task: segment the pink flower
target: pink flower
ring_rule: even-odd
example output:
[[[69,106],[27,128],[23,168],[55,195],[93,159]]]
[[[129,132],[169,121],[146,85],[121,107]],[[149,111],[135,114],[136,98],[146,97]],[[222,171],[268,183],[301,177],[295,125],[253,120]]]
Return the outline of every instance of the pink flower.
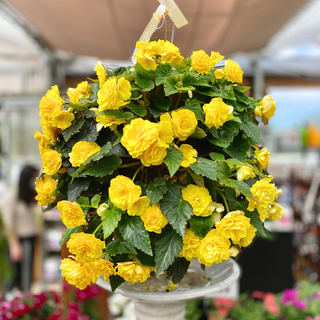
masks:
[[[299,299],[293,301],[293,305],[298,309],[302,309],[302,310],[306,309],[307,305],[303,300],[297,300]]]
[[[215,306],[218,308],[220,307],[231,308],[234,306],[234,301],[232,299],[226,298],[216,298],[214,301]]]

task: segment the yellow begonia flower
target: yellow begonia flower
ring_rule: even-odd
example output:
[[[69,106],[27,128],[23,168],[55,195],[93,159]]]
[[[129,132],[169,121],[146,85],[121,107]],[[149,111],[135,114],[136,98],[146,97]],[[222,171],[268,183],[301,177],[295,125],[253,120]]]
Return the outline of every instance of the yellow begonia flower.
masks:
[[[67,258],[62,260],[60,268],[62,276],[66,279],[67,282],[73,285],[82,290],[86,288],[89,285],[97,282],[98,278],[101,274],[101,271],[95,268],[94,264],[86,262],[79,261],[75,261],[69,258]]]
[[[143,282],[147,280],[150,276],[150,267],[142,265],[138,260],[134,261],[131,261],[119,263],[117,265],[117,274],[127,281],[130,282],[136,282],[138,281]]]
[[[85,99],[89,98],[92,92],[92,88],[91,87],[88,83],[87,81],[84,81],[77,85],[77,86],[75,89],[71,88],[67,91],[67,94],[69,98],[71,103],[76,104],[80,101]]]
[[[70,161],[73,167],[78,167],[82,164],[89,158],[93,155],[101,150],[101,148],[97,143],[93,142],[79,141],[73,146],[70,155],[69,153],[70,159]]]
[[[163,214],[160,209],[160,204],[154,204],[145,211],[140,217],[144,224],[146,230],[150,232],[154,232],[160,234],[163,228],[168,224],[168,220],[167,219]]]
[[[109,196],[111,201],[114,205],[122,210],[128,210],[129,206],[136,202],[139,198],[142,192],[140,186],[134,184],[134,183],[130,178],[120,175],[116,176],[118,177],[112,179],[110,183],[109,192]]]
[[[77,227],[81,225],[85,225],[86,221],[84,217],[84,214],[80,206],[76,203],[72,203],[68,201],[59,201],[57,204],[57,208],[61,213],[61,219],[64,224],[67,228],[73,228]]]
[[[57,86],[53,86],[46,94],[41,100],[39,105],[40,109],[40,116],[49,124],[51,124],[52,118],[57,115],[60,114],[62,106],[64,102],[64,100],[60,97],[59,90]]]
[[[45,121],[42,119],[41,118],[40,122],[42,129],[43,132],[47,141],[50,141],[51,144],[55,146],[56,142],[58,136],[61,132],[61,130],[59,128],[53,127]],[[50,124],[52,122],[51,120]]]
[[[271,95],[267,95],[262,99],[261,103],[261,107],[262,117],[266,119],[266,120],[270,120],[270,119],[274,114],[276,108],[275,103]]]
[[[202,217],[208,216],[212,214],[212,210],[209,209],[209,206],[212,201],[212,199],[210,195],[208,190],[204,187],[199,187],[195,185],[190,184],[186,188],[182,189],[182,198],[185,200],[192,206],[193,210],[193,214],[197,216],[204,216]]]
[[[203,106],[203,110],[205,113],[205,123],[209,128],[214,127],[217,129],[221,126],[227,121],[229,121],[233,119],[233,107],[226,104],[225,104],[221,98],[213,98],[209,104],[204,104]]]
[[[139,118],[132,120],[130,124],[125,126],[123,130],[123,135],[121,139],[121,143],[128,151],[132,158],[139,158],[145,150],[146,151],[158,138],[159,128],[158,124]]]
[[[240,83],[242,83],[243,79],[243,73],[240,66],[235,62],[229,59],[226,63],[225,67],[225,71],[228,81]]]
[[[229,250],[230,244],[230,240],[227,239],[218,234],[216,229],[213,229],[207,234],[205,238],[201,240],[200,246],[198,247],[197,254],[198,261],[208,267],[214,264],[222,263],[222,260],[227,260],[230,256]]]
[[[137,61],[144,69],[149,70],[149,68],[154,71],[157,67],[156,58],[159,54],[159,47],[158,43],[154,41],[152,42],[151,43],[148,39],[146,42],[138,42],[136,43],[136,47],[138,50],[135,56],[135,57]]]
[[[55,200],[55,196],[51,198],[52,193],[56,190],[57,186],[57,184],[55,180],[50,177],[50,176],[45,174],[35,182],[36,188],[35,188],[38,194],[35,198],[38,202],[37,201],[38,205],[47,206]]]
[[[277,221],[281,219],[281,218],[284,214],[284,210],[283,210],[282,206],[275,202],[274,202],[268,210],[268,216],[267,216],[269,219]]]
[[[88,262],[93,262],[98,260],[101,258],[103,249],[106,247],[104,242],[98,239],[92,234],[88,234],[81,232],[79,233],[75,233],[71,235],[69,240],[67,243],[67,247],[71,253],[75,255],[77,260]]]
[[[223,59],[223,56],[216,52],[211,52],[211,57],[210,57],[206,54],[204,50],[201,50],[197,51],[193,51],[193,53],[190,58],[191,58],[191,64],[194,69],[198,72],[202,74],[208,74],[210,71],[214,66],[216,64],[222,59]]]
[[[107,280],[109,283],[110,281],[110,276],[112,275],[116,275],[116,272],[113,266],[113,263],[109,261],[102,259],[99,260],[94,262],[93,261],[93,265],[99,272],[99,276],[102,275],[104,276],[104,280]]]
[[[53,175],[58,172],[61,166],[62,162],[62,155],[56,151],[51,149],[43,149],[41,152],[41,156],[43,169],[42,171],[50,175]]]
[[[254,211],[255,208],[259,212],[260,218],[262,222],[267,218],[269,206],[274,203],[275,199],[281,191],[276,188],[274,184],[270,183],[273,178],[271,175],[269,178],[265,178],[261,180],[256,182],[250,189],[253,196],[258,202],[255,201],[249,198],[246,199],[249,201],[248,211]]]
[[[105,128],[115,124],[116,125],[118,125],[126,122],[126,120],[124,119],[115,119],[115,117],[114,116],[110,117],[105,116],[101,115],[97,115],[96,120],[97,122],[102,124]]]
[[[270,152],[265,148],[264,148],[259,151],[257,151],[256,150],[255,155],[257,159],[257,165],[260,171],[263,169],[265,169],[269,164],[270,156]]]
[[[196,162],[196,158],[198,154],[196,149],[195,149],[191,146],[187,144],[182,144],[179,149],[183,154],[183,160],[181,164],[181,166],[186,168],[190,166],[190,164],[192,164]]]
[[[194,133],[196,128],[198,124],[198,122],[195,115],[193,111],[186,109],[180,109],[180,110],[172,112],[172,116],[173,130],[174,136],[178,138],[181,141],[185,141],[188,137]]]
[[[170,41],[158,40],[158,41],[160,60],[163,63],[175,63],[180,65],[183,64],[184,58],[180,55],[179,48],[174,45]]]
[[[250,219],[246,217],[243,211],[238,210],[234,211],[228,213],[221,221],[216,223],[216,227],[217,233],[226,238],[231,239],[234,244],[238,244],[241,246],[247,246],[251,243],[253,238],[255,235],[256,230],[250,223]]]
[[[71,126],[72,122],[74,119],[74,114],[66,111],[61,111],[61,113],[52,118],[52,124],[53,126],[61,129],[61,130],[65,130],[67,128]]]
[[[215,78],[219,80],[220,79],[222,79],[225,75],[225,70],[223,69],[217,69],[214,73]]]
[[[201,239],[197,237],[191,229],[186,229],[185,231],[185,235],[183,239],[183,248],[181,252],[179,253],[179,257],[184,257],[186,260],[191,261],[192,259],[197,257],[197,252],[199,245],[200,247]]]
[[[157,142],[154,142],[148,149],[143,152],[140,158],[141,163],[145,166],[148,167],[152,165],[156,166],[162,164],[163,161],[167,154],[166,147],[159,147]]]
[[[158,146],[168,148],[170,143],[172,143],[174,139],[173,134],[173,129],[172,120],[169,114],[164,114],[160,116],[160,121],[158,124],[159,128],[158,137]]]
[[[96,72],[99,82],[99,88],[101,89],[102,86],[105,82],[108,76],[107,70],[106,69],[103,64],[99,61],[98,62],[94,69]]]
[[[254,172],[253,171],[250,167],[245,166],[241,166],[237,171],[237,175],[236,173],[237,179],[239,181],[241,181],[246,180],[250,178],[254,178],[255,176]]]
[[[143,214],[146,211],[150,204],[150,200],[148,197],[144,196],[142,196],[135,202],[128,206],[127,213],[131,216],[139,216]]]
[[[40,152],[45,149],[51,149],[52,147],[52,145],[46,140],[46,136],[38,131],[35,131],[35,133],[34,137],[38,140],[39,144],[39,148]]]
[[[99,107],[99,111],[110,110],[116,110],[130,102],[126,101],[131,97],[131,86],[129,81],[122,77],[117,80],[116,76],[111,78],[107,79],[100,89],[97,94]]]

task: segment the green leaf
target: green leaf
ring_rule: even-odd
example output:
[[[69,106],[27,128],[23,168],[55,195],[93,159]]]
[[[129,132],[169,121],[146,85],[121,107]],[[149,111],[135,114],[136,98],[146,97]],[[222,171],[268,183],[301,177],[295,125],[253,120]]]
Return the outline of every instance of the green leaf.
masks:
[[[142,91],[149,91],[153,89],[155,85],[153,80],[149,79],[148,78],[144,76],[139,73],[135,72],[134,74],[136,83],[144,90]]]
[[[79,198],[75,201],[81,206],[81,208],[84,214],[86,214],[87,213],[89,208],[88,207],[90,203],[89,199],[90,198],[86,197],[83,196]],[[82,206],[83,205],[85,206]]]
[[[62,130],[62,134],[64,138],[65,142],[67,142],[72,136],[73,135],[77,133],[82,127],[85,121],[85,119],[81,117],[80,119],[75,119],[72,124],[71,126],[64,130]]]
[[[105,111],[101,111],[97,114],[100,115],[107,117],[113,117],[118,120],[123,119],[123,117],[122,113],[118,110],[103,110]]]
[[[167,191],[166,181],[165,179],[161,177],[158,177],[154,179],[154,182],[150,182],[147,186],[146,191],[146,195],[150,200],[150,205],[152,205],[159,202],[163,197],[163,196]]]
[[[115,141],[112,146],[115,146],[120,143],[123,136],[124,135],[120,135]]]
[[[68,240],[73,233],[78,233],[80,229],[80,226],[70,229],[71,228],[66,228],[64,232],[60,241],[60,247]]]
[[[166,100],[158,101],[154,101],[156,107],[160,109],[168,111],[170,106],[170,100],[164,99]]]
[[[85,178],[76,178],[71,184],[71,180],[68,184],[68,188],[67,195],[68,201],[73,202],[77,200],[80,196],[82,192],[88,190],[92,181],[91,179]]]
[[[165,95],[168,96],[176,93],[179,92],[179,88],[178,90],[176,86],[177,81],[172,75],[165,80],[164,85]]]
[[[92,88],[92,92],[88,99],[89,101],[93,101],[97,100],[97,92],[98,92],[100,88],[99,89],[99,84],[97,83],[91,83],[90,86]]]
[[[217,162],[207,159],[199,157],[197,157],[197,161],[193,164],[190,164],[190,168],[197,174],[204,176],[214,181],[217,179],[216,169],[217,167]]]
[[[85,171],[83,175],[88,176],[100,177],[101,178],[107,175],[111,175],[117,168],[122,162],[121,158],[115,155],[111,155],[106,157],[97,163],[92,166],[92,167]]]
[[[179,233],[183,238],[187,222],[193,214],[193,210],[191,206],[187,201],[183,200],[180,189],[178,185],[169,185],[167,193],[163,197],[163,198],[160,202],[160,207],[162,212],[166,217],[169,222],[178,234]]]
[[[244,164],[240,161],[236,159],[234,159],[230,158],[232,159],[227,159],[226,162],[228,165],[235,166],[243,166]]]
[[[110,236],[115,229],[118,225],[119,221],[121,220],[122,214],[122,210],[116,207],[109,201],[109,208],[108,208],[102,213],[102,217],[101,218],[104,235],[104,239],[105,239]]]
[[[233,140],[235,135],[237,135],[239,131],[239,126],[236,122],[228,121],[223,126],[219,128],[219,137],[218,139],[214,138],[208,138],[209,141],[214,144],[223,148],[227,148]]]
[[[121,276],[117,275],[112,275],[108,278],[110,279],[110,285],[113,293],[122,283],[126,282],[125,281]]]
[[[153,254],[151,248],[150,240],[148,234],[149,233],[145,230],[144,225],[140,217],[136,216],[129,216],[126,218],[121,220],[120,224],[119,225],[119,229],[124,239],[128,241],[132,244],[137,248],[141,250],[147,254],[152,256]]]
[[[91,200],[91,204],[94,208],[98,208],[99,206],[100,201],[101,197],[100,194],[96,194]]]
[[[190,226],[195,235],[200,238],[204,238],[206,235],[212,228],[214,224],[213,218],[212,216],[204,217],[196,216],[192,216],[190,220],[189,219]]]
[[[163,110],[159,109],[153,105],[151,104],[150,103],[149,107],[148,107],[150,112],[153,116],[155,118],[159,117],[161,114],[162,112],[163,114]]]
[[[96,141],[97,138],[99,134],[96,130],[96,122],[93,121],[89,119],[86,119],[84,124],[81,129],[81,130],[76,136],[76,140],[79,141],[83,141],[92,142]]]
[[[155,80],[157,86],[163,84],[170,75],[172,70],[171,69],[170,65],[166,64],[159,66],[156,71],[156,75]]]
[[[96,116],[95,117],[95,112],[91,110],[86,109],[82,109],[84,110],[81,110],[81,112],[85,117],[86,118],[95,118]]]
[[[232,157],[237,159],[241,161],[243,161],[247,159],[247,153],[250,147],[250,145],[247,140],[248,139],[244,139],[241,135],[237,135],[239,136],[235,137],[231,144],[225,149],[223,150],[227,153]]]
[[[131,103],[125,106],[125,107],[129,108],[131,111],[141,117],[144,117],[147,113],[147,111],[143,106]]]
[[[137,257],[138,259],[144,266],[155,267],[155,261],[153,256],[148,255],[142,251],[141,250],[137,250]]]
[[[196,90],[196,92],[206,95],[210,97],[219,97],[223,99],[236,100],[236,98],[232,95],[224,90],[219,89],[214,87],[209,88],[203,87],[197,87]]]
[[[231,121],[237,122],[238,123],[242,123],[241,119],[238,117],[234,115],[233,116],[233,117]]]
[[[260,133],[257,126],[254,123],[250,122],[245,122],[247,123],[242,123],[240,124],[240,128],[248,137],[252,139],[254,143],[262,145],[262,141],[261,138]]]
[[[242,86],[234,86],[233,89],[239,92],[244,92],[250,89],[250,87]]]
[[[229,166],[224,162],[219,162],[217,166],[217,177],[220,181],[223,180],[229,179],[230,174],[231,172]]]
[[[183,158],[183,153],[179,150],[176,149],[172,147],[171,146],[168,150],[167,148],[167,155],[164,159],[164,162],[167,166],[171,177],[174,175],[179,168],[182,162]]]
[[[206,137],[207,135],[204,130],[199,127],[196,127],[195,131],[191,136],[190,134],[190,138],[194,138],[201,139]]]
[[[163,229],[161,234],[156,237],[155,244],[155,259],[157,271],[158,276],[172,264],[182,250],[183,246],[183,241],[181,236],[173,230],[171,226],[168,226]]]
[[[205,80],[197,79],[193,78],[192,82],[191,80],[191,85],[198,86],[208,87],[211,88],[211,85]]]
[[[62,146],[61,151],[56,150],[63,155],[63,157],[68,158],[69,158],[69,153],[71,153],[72,148],[77,141],[78,140],[72,139],[70,140]]]
[[[193,77],[190,73],[191,72],[185,72],[182,77],[181,79],[183,86],[183,87],[187,87],[191,86],[191,84]]]
[[[114,255],[126,253],[129,254],[137,254],[137,252],[131,243],[125,240],[113,240],[106,246],[106,250],[108,254],[112,256]]]
[[[233,98],[233,99],[230,100],[235,100],[235,96],[234,92],[233,87],[232,85],[225,85],[225,86],[221,88],[221,89],[225,91],[227,95]],[[229,97],[228,99],[230,99]]]
[[[124,119],[129,120],[133,118],[134,117],[133,113],[129,112],[124,112],[122,115]]]
[[[187,272],[188,269],[190,264],[190,261],[188,261],[184,258],[178,258],[172,265],[171,264],[167,270],[167,276],[171,279],[173,283],[180,283],[180,282]]]
[[[247,105],[239,101],[235,100],[225,100],[225,103],[234,107],[235,110],[238,111],[242,112],[246,107],[247,109]]]
[[[150,70],[143,69],[145,68],[138,62],[137,62],[134,67],[136,72],[137,72],[143,76],[151,80],[154,80],[156,75],[154,71]]]
[[[235,95],[237,99],[238,100],[239,100],[243,103],[247,105],[251,104],[250,103],[250,100],[248,96],[242,92],[237,91],[236,90]]]
[[[209,154],[212,159],[216,161],[222,161],[224,160],[224,156],[223,155],[219,153],[213,153],[215,152]]]
[[[199,101],[194,99],[194,100],[187,99],[185,103],[185,105],[184,109],[188,109],[194,112],[196,119],[204,123],[205,122],[202,109]]]

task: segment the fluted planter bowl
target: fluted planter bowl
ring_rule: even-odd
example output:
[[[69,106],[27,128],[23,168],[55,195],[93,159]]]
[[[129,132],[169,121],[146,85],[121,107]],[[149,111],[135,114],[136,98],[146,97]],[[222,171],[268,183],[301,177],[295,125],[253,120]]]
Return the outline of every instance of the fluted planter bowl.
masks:
[[[134,300],[137,320],[162,320],[166,319],[175,320],[181,320],[185,319],[185,307],[188,300],[208,295],[222,290],[228,287],[238,279],[240,272],[238,265],[231,257],[229,260],[223,261],[219,264],[215,264],[202,270],[197,260],[193,260],[191,265],[186,275],[177,286],[169,285],[169,282],[164,275],[157,278],[150,278],[145,282],[132,284],[125,282],[116,289],[116,292]],[[111,285],[101,277],[99,277],[97,284],[103,288],[111,291]]]

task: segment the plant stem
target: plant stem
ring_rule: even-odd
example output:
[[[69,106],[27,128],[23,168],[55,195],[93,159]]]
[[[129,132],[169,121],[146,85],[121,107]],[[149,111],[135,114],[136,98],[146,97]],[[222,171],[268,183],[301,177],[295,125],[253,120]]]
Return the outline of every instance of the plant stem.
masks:
[[[224,192],[219,192],[218,190],[219,195],[220,194],[224,201],[226,208],[228,214],[230,212],[227,201],[223,193]]]
[[[117,128],[113,128],[115,129],[113,130],[117,137],[119,138],[121,135],[118,131]]]
[[[144,167],[143,166],[142,164],[141,167],[138,168],[133,177],[132,179],[133,183],[135,179],[140,170]]]
[[[100,223],[93,233],[95,236],[95,233],[99,230],[102,225],[102,223]]]
[[[136,163],[131,163],[118,166],[117,168],[127,168],[136,166],[141,164],[141,162],[134,162]]]

